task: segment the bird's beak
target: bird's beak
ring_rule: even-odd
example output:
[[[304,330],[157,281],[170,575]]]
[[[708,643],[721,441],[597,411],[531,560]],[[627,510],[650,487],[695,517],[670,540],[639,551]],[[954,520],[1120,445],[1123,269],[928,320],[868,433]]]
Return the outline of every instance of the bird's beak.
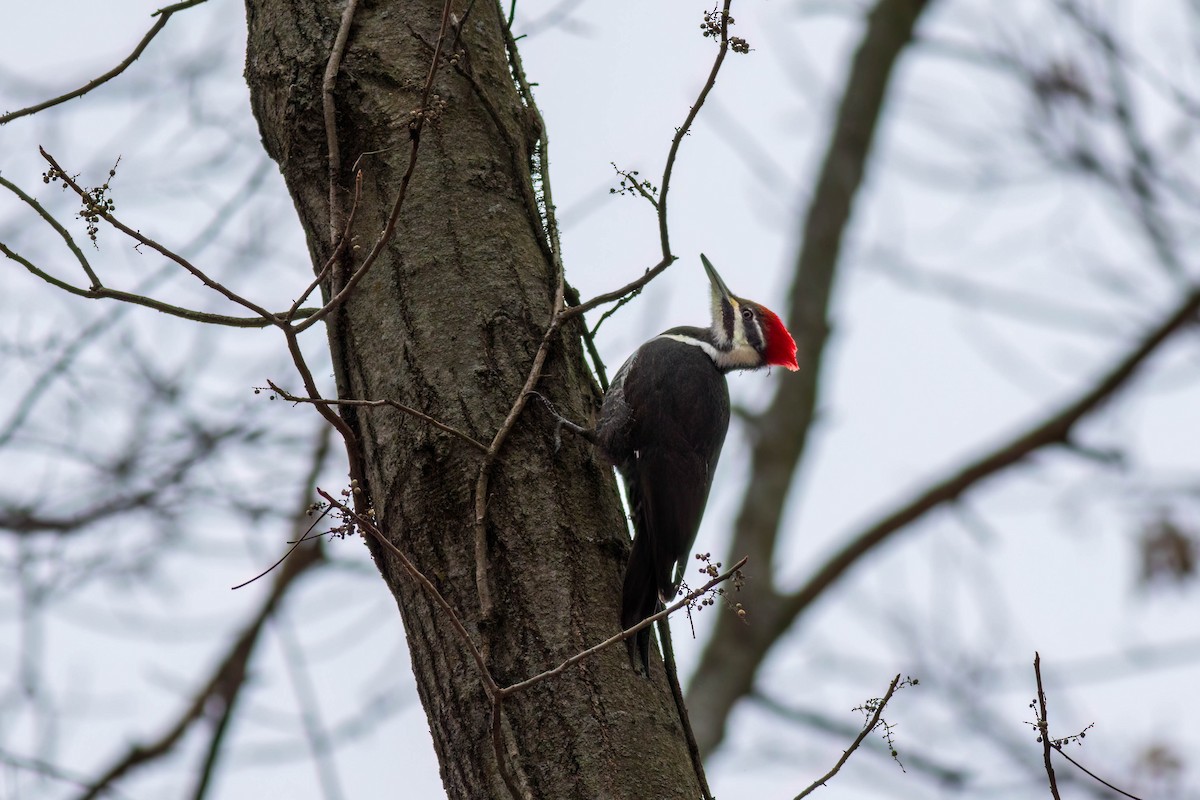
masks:
[[[704,267],[709,277],[712,288],[714,301],[717,302],[722,300],[732,303],[736,308],[736,303],[734,297],[709,260],[704,254],[700,255]]]

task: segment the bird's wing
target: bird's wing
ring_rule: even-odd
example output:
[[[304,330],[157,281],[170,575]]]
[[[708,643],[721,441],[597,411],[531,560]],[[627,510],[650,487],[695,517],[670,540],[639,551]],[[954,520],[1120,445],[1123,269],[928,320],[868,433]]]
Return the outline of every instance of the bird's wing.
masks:
[[[620,466],[633,456],[631,440],[633,429],[633,412],[626,398],[624,388],[627,377],[633,369],[638,359],[639,351],[635,351],[624,363],[614,376],[604,397],[597,425],[597,443],[601,451],[612,464]]]

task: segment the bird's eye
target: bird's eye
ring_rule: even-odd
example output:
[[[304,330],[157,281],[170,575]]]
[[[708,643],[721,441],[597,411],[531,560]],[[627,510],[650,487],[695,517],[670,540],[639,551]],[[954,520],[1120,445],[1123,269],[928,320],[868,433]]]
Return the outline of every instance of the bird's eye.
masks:
[[[752,310],[749,308],[742,308],[741,315],[744,320],[748,321],[752,320],[754,315]]]

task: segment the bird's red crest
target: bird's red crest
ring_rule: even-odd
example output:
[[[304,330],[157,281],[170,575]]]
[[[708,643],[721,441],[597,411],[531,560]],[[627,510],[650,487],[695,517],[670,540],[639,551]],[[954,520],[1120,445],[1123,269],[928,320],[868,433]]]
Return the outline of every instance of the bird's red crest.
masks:
[[[774,312],[760,306],[760,317],[766,342],[764,356],[767,366],[781,366],[793,371],[798,371],[799,367],[796,356],[797,348],[793,338],[782,321]]]

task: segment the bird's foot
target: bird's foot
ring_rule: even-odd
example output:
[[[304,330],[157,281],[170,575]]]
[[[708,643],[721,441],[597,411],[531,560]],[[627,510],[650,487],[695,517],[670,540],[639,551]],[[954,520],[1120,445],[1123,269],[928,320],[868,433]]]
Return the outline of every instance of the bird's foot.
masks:
[[[554,430],[554,447],[556,454],[561,448],[561,432],[564,428],[590,442],[595,443],[595,430],[591,428],[586,428],[571,421],[557,412],[550,400],[540,393],[535,391],[531,391],[527,394],[538,397],[551,415],[555,418],[556,422]]]

